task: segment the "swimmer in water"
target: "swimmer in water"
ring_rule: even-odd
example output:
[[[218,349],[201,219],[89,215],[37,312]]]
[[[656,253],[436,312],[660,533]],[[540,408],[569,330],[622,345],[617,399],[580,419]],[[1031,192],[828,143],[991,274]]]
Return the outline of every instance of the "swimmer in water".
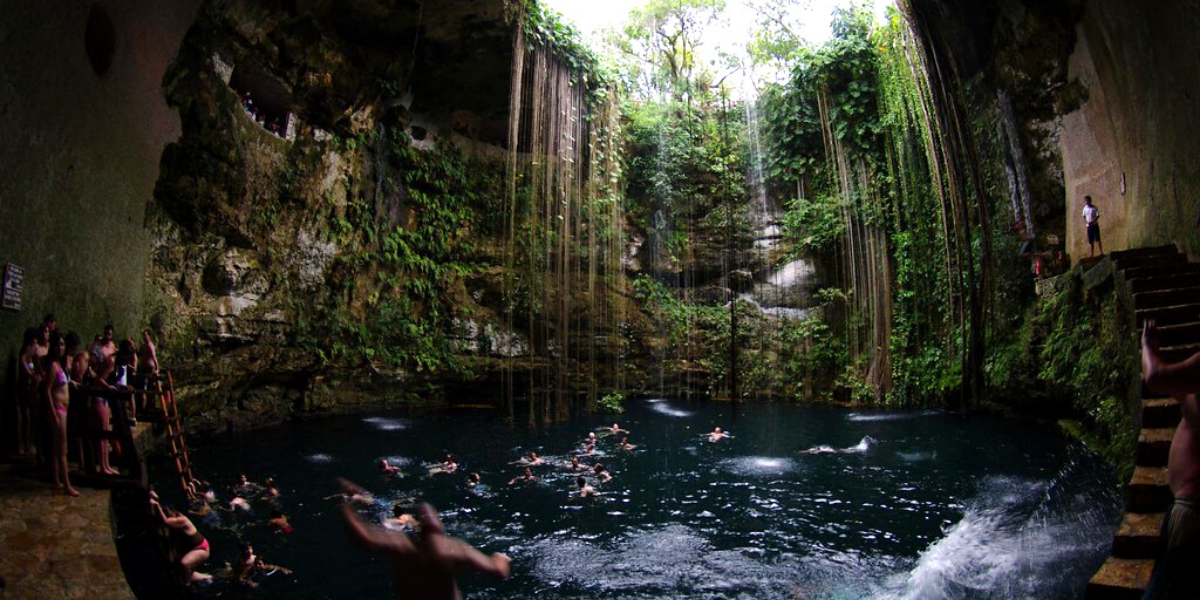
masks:
[[[452,454],[448,454],[440,467],[442,473],[452,474],[457,470],[458,466],[455,458]]]
[[[502,553],[484,554],[462,540],[447,536],[436,510],[426,504],[419,507],[418,518],[423,534],[414,540],[402,533],[366,525],[349,504],[344,504],[343,513],[350,539],[362,547],[386,554],[392,569],[395,599],[410,598],[426,600],[458,600],[462,597],[455,578],[459,571],[469,570],[506,579],[510,572],[510,558]]]
[[[396,503],[393,507],[393,517],[385,520],[383,523],[384,527],[392,530],[403,531],[406,533],[415,534],[419,532],[419,523],[413,515],[404,512],[405,506]]]
[[[514,465],[518,464],[531,466],[544,464],[545,460],[538,455],[535,451],[530,451],[528,456],[509,463]]]
[[[602,429],[612,435],[628,434],[630,432],[620,428],[618,423],[613,423],[611,427],[606,427]]]
[[[233,487],[233,494],[241,496],[251,496],[258,492],[261,488],[257,483],[250,482],[245,474],[240,474],[238,484]]]
[[[593,455],[595,451],[595,447],[593,443],[589,443],[585,445],[585,446],[581,454],[587,456]]]
[[[472,489],[477,487],[481,482],[481,478],[480,474],[476,472],[471,472],[468,477],[467,486]]]
[[[582,475],[576,477],[577,491],[576,498],[583,499],[600,495],[586,480]]]
[[[237,582],[253,588],[259,585],[254,579],[258,574],[269,575],[276,573],[291,574],[292,571],[283,567],[264,563],[254,552],[253,547],[248,543],[242,543],[241,548],[241,556],[238,563],[234,568],[234,574]]]
[[[723,431],[720,427],[716,427],[713,432],[707,434],[709,442],[716,443],[723,439],[730,438],[731,440],[732,436],[731,435]]]
[[[577,472],[581,471],[585,471],[589,468],[580,462],[578,456],[572,456],[570,462],[565,466],[568,470]]]
[[[602,464],[598,463],[593,468],[593,474],[600,483],[608,483],[612,481],[613,477]]]
[[[637,447],[637,446],[628,442],[628,438],[624,436],[618,446],[621,450],[631,451]]]
[[[510,486],[520,483],[535,483],[539,480],[532,472],[530,468],[526,468],[523,475],[518,476],[509,481]]]
[[[345,479],[339,478],[339,483],[342,487],[342,492],[327,497],[324,499],[341,499],[348,503],[374,504],[375,500],[372,494],[359,486]]]
[[[801,451],[801,454],[835,454],[839,453],[839,451],[829,446],[825,445],[820,445],[822,446],[817,446]]]
[[[384,474],[403,477],[403,474],[399,467],[389,464],[389,461],[385,458],[379,460],[379,465]]]
[[[290,525],[287,516],[283,514],[279,508],[273,508],[271,512],[271,516],[268,522],[271,525],[280,533],[291,533],[295,530]]]

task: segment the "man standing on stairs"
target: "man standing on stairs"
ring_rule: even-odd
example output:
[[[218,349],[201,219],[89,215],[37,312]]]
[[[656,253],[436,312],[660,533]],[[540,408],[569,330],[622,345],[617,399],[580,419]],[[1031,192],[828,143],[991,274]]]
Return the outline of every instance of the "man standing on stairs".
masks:
[[[1096,246],[1099,246],[1100,254],[1103,255],[1103,246],[1101,241],[1099,225],[1098,226],[1099,212],[1093,203],[1090,195],[1085,196],[1085,205],[1082,211],[1082,215],[1086,225],[1086,233],[1089,246],[1089,257],[1095,256],[1095,252]]]
[[[1148,319],[1144,325],[1142,340],[1142,366],[1144,382],[1149,389],[1171,394],[1179,401],[1183,416],[1171,440],[1166,477],[1173,496],[1173,502],[1163,522],[1159,553],[1143,600],[1174,599],[1200,599],[1200,573],[1195,569],[1200,563],[1200,406],[1196,397],[1200,390],[1200,352],[1181,362],[1168,364],[1161,359],[1155,322]]]

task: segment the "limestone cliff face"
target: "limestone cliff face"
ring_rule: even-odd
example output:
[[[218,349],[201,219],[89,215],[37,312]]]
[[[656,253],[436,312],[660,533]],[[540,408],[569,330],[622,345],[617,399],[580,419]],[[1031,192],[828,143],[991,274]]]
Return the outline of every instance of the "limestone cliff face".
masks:
[[[1143,4],[1104,0],[1060,0],[1055,2],[931,0],[911,0],[915,14],[961,80],[1008,96],[1027,160],[1032,211],[1039,232],[1064,236],[1067,252],[1074,258],[1087,255],[1087,242],[1080,214],[1084,195],[1091,195],[1100,209],[1105,250],[1176,242],[1192,256],[1200,255],[1200,240],[1193,231],[1200,212],[1188,197],[1200,182],[1200,169],[1194,159],[1200,139],[1192,101],[1200,91],[1196,51],[1200,44],[1200,9],[1193,3],[1178,1]]]
[[[490,142],[503,139],[512,41],[502,2],[442,2],[424,9],[363,0],[280,6],[218,2],[205,4],[164,81],[168,101],[180,111],[183,136],[165,150],[147,225],[152,243],[146,311],[179,369],[180,396],[193,421],[215,428],[256,424],[292,414],[350,409],[414,398],[444,370],[470,381],[470,365],[446,363],[522,353],[522,344],[495,316],[499,275],[474,268],[477,264],[500,264],[494,230],[476,225],[503,202],[504,152]]]

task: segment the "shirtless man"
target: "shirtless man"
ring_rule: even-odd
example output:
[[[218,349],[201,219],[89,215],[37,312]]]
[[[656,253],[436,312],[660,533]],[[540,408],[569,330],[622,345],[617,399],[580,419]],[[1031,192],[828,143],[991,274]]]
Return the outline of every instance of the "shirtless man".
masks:
[[[723,439],[731,438],[732,436],[724,432],[720,427],[716,427],[712,433],[708,434],[708,441],[712,443],[716,443]]]
[[[1200,406],[1196,397],[1200,389],[1200,352],[1179,363],[1165,364],[1160,357],[1156,326],[1154,320],[1146,320],[1142,336],[1142,368],[1144,381],[1148,389],[1171,394],[1180,402],[1183,416],[1171,440],[1167,471],[1167,477],[1174,501],[1163,523],[1158,560],[1142,600],[1156,600],[1162,598],[1200,598],[1200,578],[1194,574],[1195,565],[1200,561]]]
[[[343,504],[343,513],[350,539],[362,547],[384,553],[388,558],[392,568],[394,597],[421,600],[462,600],[456,581],[457,572],[464,570],[471,570],[505,579],[510,574],[510,558],[502,553],[484,554],[463,541],[446,535],[437,511],[427,504],[421,505],[418,510],[421,533],[415,540],[403,533],[370,526],[361,519],[350,504]]]
[[[379,460],[379,465],[383,472],[387,475],[404,476],[399,467],[389,464],[389,461],[385,458]]]
[[[544,464],[544,459],[539,456],[536,451],[530,451],[528,457],[523,457],[515,461],[508,463],[513,464],[527,465],[531,466]]]
[[[577,493],[577,497],[581,499],[598,496],[598,492],[590,485],[582,475],[579,475],[576,479],[578,489]]]

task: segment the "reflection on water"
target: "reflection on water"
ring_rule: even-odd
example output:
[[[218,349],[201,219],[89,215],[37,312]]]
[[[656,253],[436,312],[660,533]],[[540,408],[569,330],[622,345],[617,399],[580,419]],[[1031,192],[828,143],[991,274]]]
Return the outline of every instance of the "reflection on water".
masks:
[[[619,419],[636,451],[619,450],[612,436],[599,440],[596,455],[581,457],[586,465],[602,461],[614,477],[608,484],[592,480],[602,496],[584,502],[572,497],[576,475],[567,464],[587,433],[612,422],[612,416],[576,420],[540,430],[500,420],[494,412],[477,410],[418,417],[387,415],[301,423],[195,445],[192,462],[201,476],[225,488],[244,470],[253,481],[274,475],[295,532],[282,536],[259,524],[268,508],[259,505],[236,523],[208,523],[203,531],[214,544],[212,565],[234,560],[238,538],[249,540],[264,559],[297,570],[292,577],[274,577],[254,594],[300,600],[389,596],[390,579],[384,562],[347,543],[335,500],[325,499],[338,490],[333,478],[344,475],[374,492],[376,503],[359,508],[365,518],[383,519],[396,501],[428,500],[441,509],[448,530],[487,551],[506,551],[513,559],[513,576],[506,583],[470,576],[463,581],[468,598],[561,600],[590,598],[878,600],[1074,599],[1105,555],[1120,508],[1110,476],[1098,460],[1060,439],[1053,430],[1028,423],[936,412],[878,414],[772,405],[738,407],[660,399],[632,403]],[[525,467],[513,463],[534,449],[547,461],[533,468],[537,483],[508,485]],[[448,452],[457,455],[459,472],[427,476],[420,466],[437,464]],[[377,466],[380,457],[405,468],[406,477],[385,476]],[[713,445],[704,436],[718,425],[735,436]],[[465,485],[468,472],[479,472],[484,483],[472,490]],[[244,592],[216,585],[212,594],[235,597]],[[827,447],[823,456],[804,452]]]

